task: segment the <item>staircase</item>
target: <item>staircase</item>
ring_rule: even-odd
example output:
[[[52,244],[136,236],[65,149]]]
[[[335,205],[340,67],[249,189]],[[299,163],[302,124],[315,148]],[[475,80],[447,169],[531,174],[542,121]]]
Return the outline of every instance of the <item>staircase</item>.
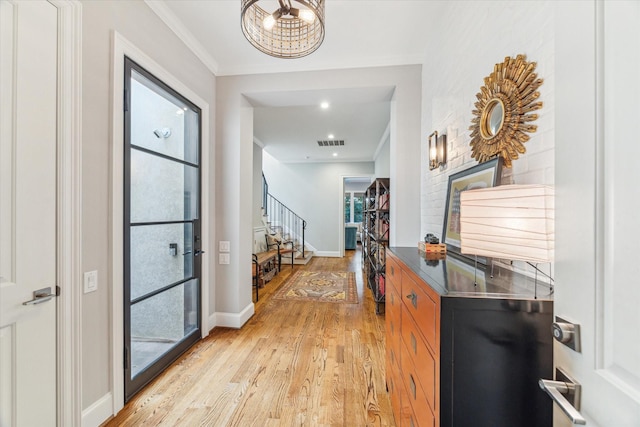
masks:
[[[309,247],[305,241],[305,237],[306,221],[269,193],[267,181],[263,173],[263,188],[262,219],[267,231],[273,239],[282,242],[292,242],[294,250],[292,254],[284,254],[282,257],[288,261],[283,260],[283,265],[287,264],[291,262],[290,256],[294,257],[293,264],[307,264],[313,255],[313,251]]]

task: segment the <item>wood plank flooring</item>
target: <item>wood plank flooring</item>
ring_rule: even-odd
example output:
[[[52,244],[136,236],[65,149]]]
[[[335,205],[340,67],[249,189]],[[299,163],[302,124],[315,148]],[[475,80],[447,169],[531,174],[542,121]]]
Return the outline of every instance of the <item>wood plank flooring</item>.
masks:
[[[260,299],[256,304],[256,313],[242,329],[215,328],[207,338],[199,342],[165,372],[134,397],[117,416],[104,425],[109,426],[286,426],[329,426],[333,427],[394,426],[393,417],[384,379],[385,356],[384,317],[376,315],[370,289],[363,285],[360,250],[348,251],[346,258],[314,258],[305,266],[283,266],[282,271],[260,291]],[[346,271],[356,271],[359,304],[319,303],[271,299],[272,295],[291,274],[300,269]]]

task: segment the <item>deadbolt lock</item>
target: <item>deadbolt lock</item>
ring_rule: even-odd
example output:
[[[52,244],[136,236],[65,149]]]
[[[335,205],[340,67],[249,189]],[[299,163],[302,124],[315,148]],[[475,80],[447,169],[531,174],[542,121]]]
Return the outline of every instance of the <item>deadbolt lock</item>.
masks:
[[[554,338],[559,342],[567,346],[577,352],[581,352],[580,337],[580,325],[568,321],[560,317],[556,316],[555,322],[552,324],[551,331]]]

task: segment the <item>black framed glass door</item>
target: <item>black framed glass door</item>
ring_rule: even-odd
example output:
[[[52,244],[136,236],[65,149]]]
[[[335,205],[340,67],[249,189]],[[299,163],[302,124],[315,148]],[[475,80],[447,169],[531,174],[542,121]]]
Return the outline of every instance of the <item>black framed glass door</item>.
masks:
[[[200,338],[201,284],[200,192],[200,164],[201,112],[199,108],[130,59],[125,57],[124,196],[124,303],[125,399],[129,399]]]

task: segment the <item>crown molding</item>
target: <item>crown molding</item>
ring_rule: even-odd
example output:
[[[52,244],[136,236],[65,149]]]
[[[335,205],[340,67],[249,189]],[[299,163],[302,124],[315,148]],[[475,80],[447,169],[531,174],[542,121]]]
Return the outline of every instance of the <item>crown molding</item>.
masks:
[[[162,0],[145,0],[145,2],[150,8],[179,38],[214,75],[218,76],[219,64],[215,59],[204,47]]]

